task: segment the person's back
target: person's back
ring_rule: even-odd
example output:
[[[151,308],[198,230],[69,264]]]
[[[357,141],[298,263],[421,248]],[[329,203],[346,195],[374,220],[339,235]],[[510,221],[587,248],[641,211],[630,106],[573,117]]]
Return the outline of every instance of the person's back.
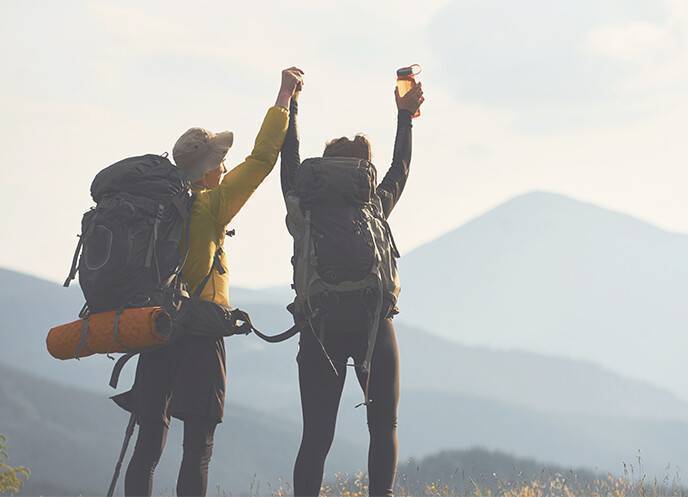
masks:
[[[364,187],[371,175],[361,174],[354,180],[345,172],[340,181],[353,181],[352,188],[335,185],[337,192],[348,191],[343,197],[354,196],[349,201],[337,202],[337,195],[316,193],[327,183],[325,168],[337,164],[361,171],[371,164],[370,142],[363,136],[336,139],[327,144],[322,159],[312,159],[322,167],[311,184],[303,185],[302,167],[316,167],[310,161],[301,162],[296,124],[297,107],[296,94],[291,103],[289,126],[282,151],[281,172],[282,188],[287,204],[289,230],[295,238],[295,287],[297,295],[293,309],[295,320],[307,322],[300,335],[298,360],[303,422],[303,437],[294,469],[294,496],[318,496],[322,482],[324,463],[333,439],[337,413],[347,370],[348,358],[353,359],[358,380],[364,392],[370,433],[369,468],[369,494],[377,496],[392,495],[397,459],[396,416],[399,393],[399,357],[392,317],[396,312],[397,283],[390,275],[385,289],[385,276],[377,273],[382,292],[371,291],[362,277],[367,269],[385,262],[392,264],[397,253],[386,221],[402,193],[408,176],[411,156],[411,118],[423,101],[422,89],[419,85],[401,99],[397,93],[398,123],[392,166],[380,183]],[[365,251],[352,250],[356,240],[367,238],[374,255],[372,259]],[[362,190],[368,191],[369,199],[354,198]],[[315,254],[311,270],[301,269],[309,267],[308,254]],[[324,197],[326,201],[310,205],[314,197]],[[375,225],[388,234],[376,236]],[[312,291],[315,284],[320,285],[321,292]],[[315,295],[323,297],[316,303]]]

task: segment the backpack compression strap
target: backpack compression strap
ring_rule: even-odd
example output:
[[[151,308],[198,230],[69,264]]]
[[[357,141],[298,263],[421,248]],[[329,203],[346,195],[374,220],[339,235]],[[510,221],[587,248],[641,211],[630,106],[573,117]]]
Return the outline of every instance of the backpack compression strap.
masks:
[[[300,326],[294,325],[289,329],[283,332],[276,335],[266,335],[262,333],[258,330],[255,327],[251,326],[252,330],[258,337],[267,342],[272,343],[277,343],[285,341],[298,333],[302,331]]]
[[[247,328],[263,340],[269,343],[279,343],[287,340],[303,330],[300,325],[295,325],[283,332],[276,335],[268,335],[264,334],[255,328],[251,322],[249,315],[244,311],[236,309],[232,311],[232,315],[235,320],[243,322],[239,329]],[[118,383],[121,372],[127,362],[140,352],[129,352],[120,357],[116,362],[113,368],[109,384],[113,389],[117,388]],[[240,332],[236,334],[245,334]]]
[[[78,271],[79,259],[84,243],[84,239],[89,237],[92,232],[94,228],[94,223],[92,219],[85,231],[78,235],[77,235],[79,239],[73,256],[72,263],[69,273],[64,283],[63,282],[63,287],[69,287],[72,280],[74,280]]]
[[[126,353],[118,359],[113,367],[109,384],[113,389],[116,389],[119,379],[122,370],[126,363],[133,357],[139,353],[137,352],[130,352]]]
[[[122,464],[131,438],[133,434],[135,426],[137,422],[135,415],[132,412],[125,433],[125,437],[123,443],[111,482],[108,490],[107,497],[111,497],[113,496],[120,473]]]
[[[250,317],[246,312],[235,308],[232,312],[232,317],[239,321],[244,322],[250,329],[255,334],[264,341],[271,343],[277,343],[285,341],[301,331],[301,326],[297,325],[296,324],[287,330],[276,335],[268,335],[264,334],[254,327],[251,322]]]

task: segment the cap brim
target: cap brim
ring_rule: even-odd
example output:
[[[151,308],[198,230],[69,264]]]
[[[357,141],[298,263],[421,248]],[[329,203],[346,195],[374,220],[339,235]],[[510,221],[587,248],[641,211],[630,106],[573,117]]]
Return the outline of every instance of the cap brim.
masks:
[[[210,136],[205,150],[182,156],[179,154],[175,155],[175,159],[178,165],[184,167],[186,176],[190,181],[195,181],[203,177],[205,173],[217,167],[225,157],[229,149],[233,143],[233,133],[229,131],[224,131]]]
[[[234,137],[233,132],[229,131],[224,131],[214,135],[210,140],[210,144],[215,151],[222,154],[222,159],[226,155],[228,151],[232,146]]]

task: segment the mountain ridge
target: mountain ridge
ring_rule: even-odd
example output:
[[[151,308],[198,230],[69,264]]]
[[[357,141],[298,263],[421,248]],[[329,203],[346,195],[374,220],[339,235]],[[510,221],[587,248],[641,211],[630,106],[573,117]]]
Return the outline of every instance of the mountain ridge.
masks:
[[[604,212],[612,217],[622,220],[630,220],[638,225],[642,225],[650,232],[660,232],[666,235],[682,237],[688,237],[688,233],[666,229],[640,217],[623,211],[598,205],[592,202],[581,200],[571,196],[544,190],[532,190],[512,197],[493,206],[472,217],[466,221],[448,230],[434,239],[419,245],[410,250],[409,254],[441,241],[450,236],[459,229],[478,223],[486,217],[504,212],[514,213],[514,206],[519,209],[524,205],[537,202],[538,206],[551,204],[555,202],[560,205],[571,207],[591,208],[599,212]]]
[[[400,321],[397,325],[399,342],[402,349],[402,372],[405,378],[404,385],[410,388],[454,391],[501,400],[511,404],[561,412],[601,413],[663,419],[688,419],[688,403],[646,382],[628,379],[591,361],[579,361],[520,350],[507,351],[452,342]],[[6,363],[65,383],[98,392],[112,392],[107,386],[109,373],[113,363],[102,354],[79,360],[58,361],[50,357],[45,349],[45,336],[47,329],[61,321],[72,321],[83,300],[77,288],[66,291],[57,285],[37,279],[35,289],[31,286],[32,277],[14,273],[11,288],[23,288],[23,291],[4,298],[4,305],[9,305],[4,329],[10,332],[9,340],[5,340]],[[272,385],[274,399],[297,395],[295,364],[289,355],[296,354],[295,339],[282,345],[266,345],[255,337],[240,336],[228,338],[228,362],[240,402],[254,402],[257,407],[265,401],[262,395],[254,398],[252,390],[259,379],[264,387]],[[250,312],[257,327],[266,330],[285,329],[291,325],[291,315],[284,309],[273,304],[247,302],[241,306]],[[131,383],[135,369],[133,364],[124,369],[120,390]],[[42,300],[47,315],[36,313],[28,298]],[[292,371],[294,381],[285,380],[280,369]],[[446,388],[438,388],[437,377],[443,377]],[[646,399],[643,403],[628,401],[629,396]],[[24,316],[34,312],[28,327]],[[4,281],[5,272],[0,269],[0,281]],[[0,297],[7,291],[0,284]],[[557,384],[565,384],[568,388],[560,389]],[[467,380],[477,373],[479,378]]]
[[[595,362],[623,375],[670,389],[684,400],[688,400],[688,380],[680,374],[682,362],[680,351],[688,347],[688,340],[680,323],[688,323],[688,310],[683,296],[688,293],[688,235],[667,231],[632,217],[555,194],[528,194],[512,200],[404,256],[399,262],[402,284],[399,321],[422,327],[435,334],[463,344],[484,346],[502,350],[515,349]]]

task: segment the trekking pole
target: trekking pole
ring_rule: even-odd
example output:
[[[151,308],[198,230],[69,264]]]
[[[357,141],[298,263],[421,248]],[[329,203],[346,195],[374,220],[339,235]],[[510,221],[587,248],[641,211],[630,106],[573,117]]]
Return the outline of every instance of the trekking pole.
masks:
[[[117,482],[121,469],[122,463],[136,424],[136,416],[132,413],[127,426],[123,443],[115,469],[109,488],[107,495],[107,497],[113,497]]]

